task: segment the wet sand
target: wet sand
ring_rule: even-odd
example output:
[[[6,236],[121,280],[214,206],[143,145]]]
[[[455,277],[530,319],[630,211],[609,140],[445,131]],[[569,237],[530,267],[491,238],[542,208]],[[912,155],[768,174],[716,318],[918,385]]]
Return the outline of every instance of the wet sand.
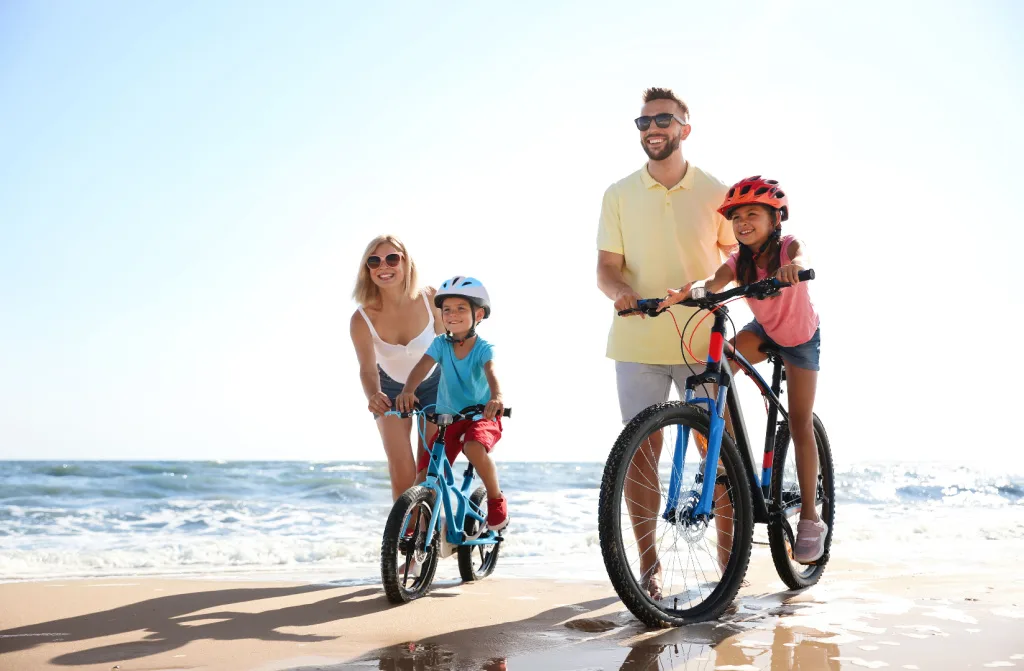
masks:
[[[565,581],[504,578],[498,575],[470,585],[446,579],[425,599],[403,606],[388,605],[379,586],[134,578],[0,584],[0,670],[72,668],[109,670],[208,669],[275,671],[285,669],[526,669],[530,671],[582,669],[715,669],[726,671],[887,668],[910,669],[1024,668],[1024,591],[1020,571],[1011,560],[964,569],[833,561],[821,584],[802,592],[785,591],[766,552],[759,549],[752,560],[749,581],[732,610],[719,621],[670,630],[646,630],[624,610],[607,581]]]

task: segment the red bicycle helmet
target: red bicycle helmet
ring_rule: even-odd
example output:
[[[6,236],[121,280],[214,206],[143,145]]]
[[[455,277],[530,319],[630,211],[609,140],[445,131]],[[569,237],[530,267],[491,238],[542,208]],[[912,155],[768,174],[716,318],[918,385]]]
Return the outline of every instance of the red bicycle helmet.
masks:
[[[742,205],[758,204],[765,205],[780,211],[781,221],[786,221],[788,217],[788,201],[786,196],[779,186],[778,181],[762,179],[760,175],[742,179],[730,188],[722,205],[718,208],[718,212],[729,220],[732,209]]]

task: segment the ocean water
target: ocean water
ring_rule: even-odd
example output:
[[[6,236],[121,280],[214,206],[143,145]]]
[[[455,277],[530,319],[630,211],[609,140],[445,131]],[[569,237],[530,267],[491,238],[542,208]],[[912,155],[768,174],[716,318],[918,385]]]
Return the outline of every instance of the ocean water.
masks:
[[[275,574],[332,579],[377,580],[381,533],[392,502],[386,466],[383,462],[87,462],[0,462],[0,581],[131,575],[239,576]],[[861,557],[894,552],[954,560],[969,556],[979,548],[1024,547],[1024,476],[939,464],[865,464],[837,472],[837,548]],[[501,572],[510,575],[601,576],[597,526],[597,504],[603,463],[505,463],[498,466],[514,520],[502,549]]]

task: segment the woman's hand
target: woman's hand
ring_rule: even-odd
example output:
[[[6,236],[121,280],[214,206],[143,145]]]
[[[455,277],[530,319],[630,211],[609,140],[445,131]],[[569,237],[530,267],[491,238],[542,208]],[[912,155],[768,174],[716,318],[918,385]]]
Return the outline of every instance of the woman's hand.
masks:
[[[491,398],[485,407],[484,416],[486,419],[491,420],[501,416],[504,408],[503,400],[500,394]]]
[[[776,278],[782,282],[793,284],[796,284],[800,282],[798,275],[798,273],[804,270],[804,266],[793,263],[791,264],[780,267],[776,274]]]
[[[391,401],[382,391],[378,391],[369,398],[368,408],[371,413],[378,415],[382,415],[391,408]]]
[[[404,391],[396,397],[396,406],[400,412],[409,412],[413,410],[415,405],[418,401],[418,399],[412,391]]]

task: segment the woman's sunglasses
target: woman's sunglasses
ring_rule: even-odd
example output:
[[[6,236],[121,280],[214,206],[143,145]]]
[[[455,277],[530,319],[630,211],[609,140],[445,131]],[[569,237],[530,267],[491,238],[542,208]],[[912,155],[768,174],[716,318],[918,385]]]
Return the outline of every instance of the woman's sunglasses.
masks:
[[[385,256],[383,260],[388,267],[397,267],[400,263],[403,256],[399,253],[392,253]],[[382,260],[381,256],[372,255],[367,258],[366,264],[370,270],[375,270],[380,267]]]
[[[635,119],[635,124],[640,131],[646,131],[650,128],[652,121],[660,128],[664,129],[669,127],[673,119],[677,120],[682,125],[687,125],[685,121],[677,115],[670,113],[662,113],[652,116],[641,116]]]

